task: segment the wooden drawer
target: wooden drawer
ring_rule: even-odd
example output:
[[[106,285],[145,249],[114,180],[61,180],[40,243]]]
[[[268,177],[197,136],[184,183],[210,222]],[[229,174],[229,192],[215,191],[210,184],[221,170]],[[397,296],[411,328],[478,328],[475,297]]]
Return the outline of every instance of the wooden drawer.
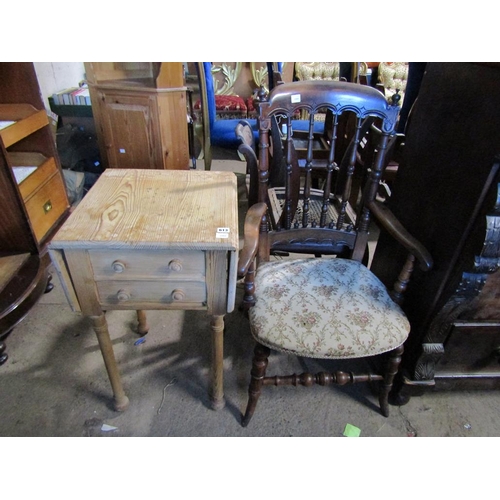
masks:
[[[95,280],[123,280],[156,278],[154,279],[195,280],[203,281],[205,274],[205,253],[201,251],[180,250],[156,251],[141,250],[133,251],[108,250],[108,251],[89,251]]]
[[[15,123],[7,127],[0,130],[0,136],[6,148],[19,141],[45,126],[49,124],[46,109],[38,110],[29,104],[0,104],[0,121],[14,121]]]
[[[167,305],[171,305],[179,308],[205,305],[207,297],[205,281],[128,281],[124,280],[122,281],[100,281],[96,283],[99,297],[99,302],[103,307],[110,306],[122,306],[126,308],[134,307],[147,309],[148,304],[156,308]]]
[[[29,197],[25,200],[25,204],[35,236],[39,242],[53,226],[63,214],[68,206],[68,202],[63,181],[60,174],[57,172],[51,178]]]
[[[19,183],[19,188],[22,198],[26,201],[36,190],[40,186],[50,178],[57,171],[57,167],[54,158],[48,158],[48,159],[39,153],[8,153],[9,160],[14,169],[21,167],[36,167],[36,170]]]

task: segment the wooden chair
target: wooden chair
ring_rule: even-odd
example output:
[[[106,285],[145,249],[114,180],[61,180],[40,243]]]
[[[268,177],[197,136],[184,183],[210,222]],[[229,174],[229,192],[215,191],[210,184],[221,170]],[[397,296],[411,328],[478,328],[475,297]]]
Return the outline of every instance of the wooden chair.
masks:
[[[279,85],[259,104],[259,156],[258,169],[259,185],[258,202],[247,211],[244,232],[244,243],[238,266],[239,275],[245,278],[244,306],[248,311],[252,335],[257,342],[252,365],[248,404],[242,422],[245,427],[252,417],[263,385],[322,385],[380,381],[379,400],[382,415],[389,415],[388,397],[401,357],[410,326],[399,304],[417,258],[422,269],[431,269],[432,259],[427,250],[407,232],[383,204],[376,200],[386,152],[398,117],[398,106],[389,105],[380,92],[370,87],[344,82],[305,81]],[[321,203],[318,214],[312,214],[311,183],[313,166],[312,147],[310,143],[304,168],[304,184],[294,182],[294,171],[297,167],[291,126],[285,141],[286,175],[279,226],[274,229],[270,222],[275,216],[269,193],[269,140],[272,118],[278,114],[290,125],[297,110],[304,108],[310,115],[310,136],[312,142],[314,113],[326,107],[334,114],[334,132],[326,168],[327,180],[321,193]],[[307,358],[339,359],[370,358],[383,354],[385,367],[359,374],[348,371],[267,377],[266,370],[271,349]],[[408,258],[391,293],[362,263],[368,241],[368,233],[372,215],[381,228],[389,232],[408,252]],[[352,183],[356,162],[357,144],[366,120],[371,118],[377,119],[381,132],[358,205],[354,207],[350,204]],[[348,112],[357,117],[349,160],[340,166],[335,160],[336,125],[343,114]],[[278,248],[292,253],[331,254],[321,258],[295,256],[278,260],[270,256]],[[301,202],[300,218],[294,205]]]
[[[258,202],[258,183],[259,185],[257,150],[253,130],[251,124],[246,120],[240,120],[235,129],[235,134],[239,141],[238,152],[247,164],[246,171],[246,181],[248,204],[249,207]],[[284,160],[281,142],[281,138],[276,120],[273,117],[271,129],[271,135],[273,143],[279,145],[274,149],[270,147],[270,156],[271,160],[270,177],[268,183],[271,188],[277,186],[283,186],[285,178],[284,174],[285,168]]]

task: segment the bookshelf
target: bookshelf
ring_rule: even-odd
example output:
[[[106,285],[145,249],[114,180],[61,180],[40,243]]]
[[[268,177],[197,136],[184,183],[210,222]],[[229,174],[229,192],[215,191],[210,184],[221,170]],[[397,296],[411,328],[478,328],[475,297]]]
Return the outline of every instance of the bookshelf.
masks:
[[[49,97],[48,99],[51,111],[60,117],[90,118],[93,118],[92,105],[60,105],[55,103],[53,97]]]

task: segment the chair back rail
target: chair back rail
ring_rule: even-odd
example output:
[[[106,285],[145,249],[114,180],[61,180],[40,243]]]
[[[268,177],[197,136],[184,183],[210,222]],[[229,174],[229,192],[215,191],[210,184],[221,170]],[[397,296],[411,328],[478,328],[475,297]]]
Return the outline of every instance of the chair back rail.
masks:
[[[277,85],[269,95],[261,93],[257,97],[259,138],[258,187],[258,200],[271,206],[269,224],[262,225],[271,230],[266,242],[272,250],[290,252],[294,248],[304,252],[313,249],[315,254],[345,252],[348,248],[351,252],[351,257],[361,261],[365,255],[370,219],[369,202],[375,199],[385,163],[385,156],[396,126],[399,107],[388,103],[384,96],[377,90],[366,86],[344,82],[318,81],[302,81]],[[360,165],[362,145],[368,150],[371,142],[366,139],[376,121],[378,138],[373,155],[369,164],[363,165],[364,187],[361,194],[355,180],[356,168]],[[315,118],[318,113],[328,116],[327,156],[315,157]],[[305,158],[299,158],[295,145],[294,136],[301,110],[306,110],[309,118],[306,137]],[[282,147],[284,162],[284,186],[271,185],[270,180],[275,174],[276,164],[272,159]],[[277,142],[274,127],[276,123],[282,139]],[[319,177],[322,183],[320,190],[313,184]],[[338,144],[348,144],[340,148]]]

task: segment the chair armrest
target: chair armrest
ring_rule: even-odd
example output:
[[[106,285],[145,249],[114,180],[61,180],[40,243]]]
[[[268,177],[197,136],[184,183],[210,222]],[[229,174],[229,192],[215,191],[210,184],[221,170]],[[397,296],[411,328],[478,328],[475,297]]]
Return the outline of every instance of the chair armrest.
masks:
[[[249,208],[246,215],[244,225],[244,242],[242,250],[240,252],[237,270],[238,272],[238,277],[240,278],[246,275],[249,268],[254,259],[255,259],[258,247],[260,227],[261,221],[267,210],[267,205],[264,203],[257,203]]]
[[[427,271],[431,269],[433,265],[433,261],[432,257],[426,248],[415,238],[408,232],[386,205],[375,200],[367,205],[381,226],[415,257],[419,260],[420,267],[423,271]]]
[[[258,162],[256,154],[252,147],[247,144],[241,144],[238,148],[238,152],[244,157],[247,164],[246,173],[249,177],[248,193],[247,194],[248,202],[248,206],[252,206],[253,204],[257,203],[258,199],[258,186],[259,182],[258,175]]]

